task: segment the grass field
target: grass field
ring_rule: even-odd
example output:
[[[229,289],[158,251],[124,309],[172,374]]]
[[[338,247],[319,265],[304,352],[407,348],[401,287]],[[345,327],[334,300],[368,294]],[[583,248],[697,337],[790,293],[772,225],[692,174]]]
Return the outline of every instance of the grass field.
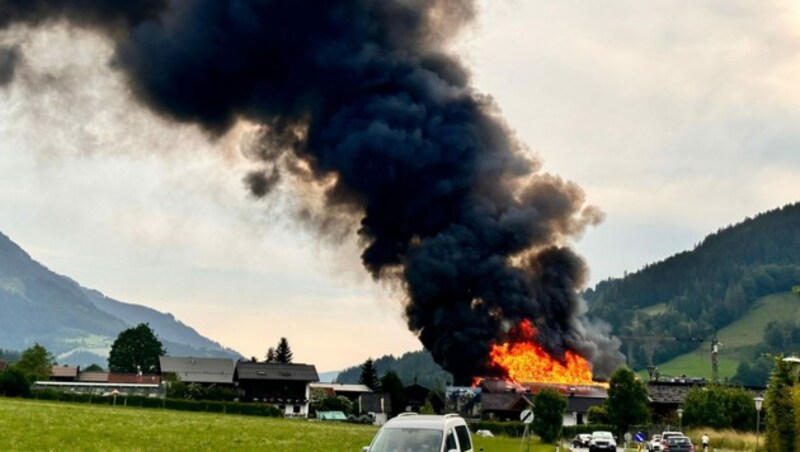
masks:
[[[733,377],[740,360],[751,359],[750,349],[762,340],[764,327],[772,320],[793,320],[800,324],[800,297],[792,293],[785,293],[766,296],[758,300],[748,312],[735,322],[718,331],[718,337],[721,343],[719,358],[719,378]],[[702,343],[696,350],[676,357],[669,361],[658,365],[660,372],[666,375],[677,375],[686,374],[687,376],[711,378],[710,344]],[[646,378],[646,372],[639,372],[642,378]]]
[[[368,445],[378,428],[373,426],[218,414],[183,412],[155,409],[118,407],[0,398],[0,451],[193,451],[252,450],[286,452],[360,451],[362,446]],[[504,452],[519,451],[520,439],[506,437],[484,438],[474,437],[476,452],[482,448],[485,452]],[[531,449],[536,452],[553,451],[554,446],[535,443]]]

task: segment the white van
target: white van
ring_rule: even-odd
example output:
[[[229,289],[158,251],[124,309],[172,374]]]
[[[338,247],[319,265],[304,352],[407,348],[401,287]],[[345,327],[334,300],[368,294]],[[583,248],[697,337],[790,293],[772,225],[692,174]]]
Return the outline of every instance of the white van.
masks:
[[[473,452],[472,441],[468,427],[463,418],[456,414],[436,415],[419,415],[415,413],[403,413],[387,422],[378,432],[373,439],[370,446],[363,448],[362,452],[469,452]]]

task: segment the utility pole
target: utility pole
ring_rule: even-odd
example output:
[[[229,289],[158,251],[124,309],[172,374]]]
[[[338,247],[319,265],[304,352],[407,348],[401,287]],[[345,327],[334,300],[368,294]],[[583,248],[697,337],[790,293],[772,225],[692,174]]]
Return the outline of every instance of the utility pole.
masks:
[[[719,341],[715,332],[713,337],[711,340],[711,351],[712,373],[712,379],[715,383],[719,381],[718,374],[718,358],[719,348],[721,344]]]

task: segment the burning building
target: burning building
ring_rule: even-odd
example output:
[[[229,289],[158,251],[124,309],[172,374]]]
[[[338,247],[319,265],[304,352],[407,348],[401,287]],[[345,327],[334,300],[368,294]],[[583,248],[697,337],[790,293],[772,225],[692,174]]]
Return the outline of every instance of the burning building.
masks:
[[[584,192],[575,184],[541,171],[541,166],[501,118],[492,99],[473,88],[469,72],[450,48],[451,41],[468,27],[476,9],[470,0],[343,0],[334,2],[273,0],[253,1],[229,0],[5,0],[0,7],[0,29],[15,26],[40,27],[58,21],[97,31],[115,43],[114,68],[123,72],[136,99],[164,118],[198,124],[216,138],[243,122],[259,131],[246,152],[254,161],[254,170],[244,181],[254,196],[267,196],[278,183],[304,187],[296,192],[317,194],[316,202],[303,202],[296,216],[326,233],[346,226],[360,237],[363,267],[376,279],[389,280],[402,290],[408,326],[435,358],[458,382],[468,383],[477,375],[519,379],[521,368],[542,374],[536,379],[590,380],[592,374],[608,375],[622,360],[617,339],[585,317],[586,308],[578,293],[586,282],[586,264],[568,245],[587,227],[602,220],[599,211],[586,203]],[[14,83],[14,65],[24,59],[15,45],[3,49],[1,84]]]

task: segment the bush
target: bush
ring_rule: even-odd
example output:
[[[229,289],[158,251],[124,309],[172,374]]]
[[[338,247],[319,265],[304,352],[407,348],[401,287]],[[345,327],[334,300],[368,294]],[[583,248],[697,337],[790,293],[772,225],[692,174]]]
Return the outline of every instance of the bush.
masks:
[[[531,426],[534,433],[538,435],[544,443],[553,443],[560,437],[563,421],[563,414],[567,404],[566,398],[554,390],[545,389],[536,394],[533,407],[534,418]]]
[[[24,372],[13,367],[0,374],[0,394],[3,394],[8,397],[29,397],[31,390],[31,382]]]

